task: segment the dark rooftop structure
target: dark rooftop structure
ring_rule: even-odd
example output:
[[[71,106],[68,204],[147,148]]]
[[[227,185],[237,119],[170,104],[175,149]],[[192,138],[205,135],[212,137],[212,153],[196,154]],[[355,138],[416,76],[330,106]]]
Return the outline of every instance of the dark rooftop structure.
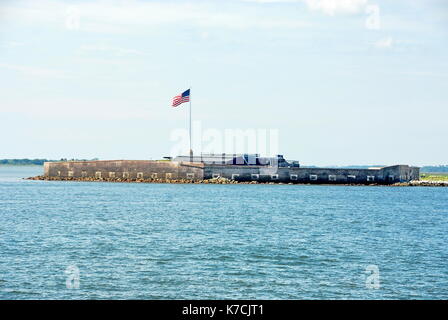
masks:
[[[173,161],[182,162],[188,162],[210,164],[240,165],[274,166],[281,167],[298,167],[300,166],[298,161],[294,161],[288,162],[284,159],[283,155],[278,155],[274,157],[262,157],[258,154],[228,154],[224,153],[220,154],[207,153],[203,154],[190,157],[191,156],[178,156],[171,160]]]

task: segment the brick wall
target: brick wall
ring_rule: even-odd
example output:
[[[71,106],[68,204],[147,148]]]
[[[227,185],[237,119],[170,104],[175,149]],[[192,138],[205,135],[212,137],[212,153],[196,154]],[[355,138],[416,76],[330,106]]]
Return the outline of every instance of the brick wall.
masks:
[[[266,182],[335,184],[339,183],[370,184],[378,183],[385,184],[415,180],[419,180],[419,168],[402,165],[391,166],[378,169],[349,169],[327,168],[285,168],[261,166],[217,165],[219,164],[205,165],[201,163],[195,163],[167,161],[133,160],[112,160],[108,161],[48,162],[44,164],[44,175],[52,177],[95,178],[146,179],[193,179],[198,180],[222,177],[239,181],[253,181]]]

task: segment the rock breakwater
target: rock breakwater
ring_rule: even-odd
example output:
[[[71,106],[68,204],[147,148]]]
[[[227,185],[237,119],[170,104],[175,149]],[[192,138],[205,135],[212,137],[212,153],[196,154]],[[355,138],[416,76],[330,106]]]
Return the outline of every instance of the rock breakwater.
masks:
[[[282,183],[251,181],[237,181],[221,177],[217,178],[200,180],[190,179],[154,179],[150,178],[146,179],[137,179],[115,178],[104,178],[82,177],[58,177],[36,176],[34,177],[25,178],[28,180],[62,181],[98,182],[108,182],[131,183],[157,183],[180,184],[303,184],[310,184],[308,183]],[[392,186],[396,187],[413,186],[436,187],[448,187],[448,181],[436,181],[414,180],[415,181],[396,183],[391,185],[373,184],[369,184],[372,186]],[[360,185],[358,184],[336,184],[339,185]]]

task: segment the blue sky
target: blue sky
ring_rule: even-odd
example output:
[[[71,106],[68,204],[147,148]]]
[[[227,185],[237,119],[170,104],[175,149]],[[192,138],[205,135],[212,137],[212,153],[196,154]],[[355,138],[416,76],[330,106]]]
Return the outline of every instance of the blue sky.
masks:
[[[0,118],[0,158],[46,158],[155,159],[169,154],[174,142],[170,140],[174,130],[186,127],[187,104],[175,109],[170,107],[171,97],[192,86],[193,119],[205,129],[255,129],[278,130],[279,152],[306,165],[397,164],[427,165],[448,163],[448,110],[448,2],[440,0],[348,0],[110,1],[0,1]]]

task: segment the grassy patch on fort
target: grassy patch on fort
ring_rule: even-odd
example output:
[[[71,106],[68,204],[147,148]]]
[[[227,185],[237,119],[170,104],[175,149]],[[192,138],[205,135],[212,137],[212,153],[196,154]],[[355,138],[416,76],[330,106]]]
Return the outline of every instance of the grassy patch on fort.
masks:
[[[421,180],[432,181],[448,181],[448,173],[422,173],[420,174],[420,178]]]

